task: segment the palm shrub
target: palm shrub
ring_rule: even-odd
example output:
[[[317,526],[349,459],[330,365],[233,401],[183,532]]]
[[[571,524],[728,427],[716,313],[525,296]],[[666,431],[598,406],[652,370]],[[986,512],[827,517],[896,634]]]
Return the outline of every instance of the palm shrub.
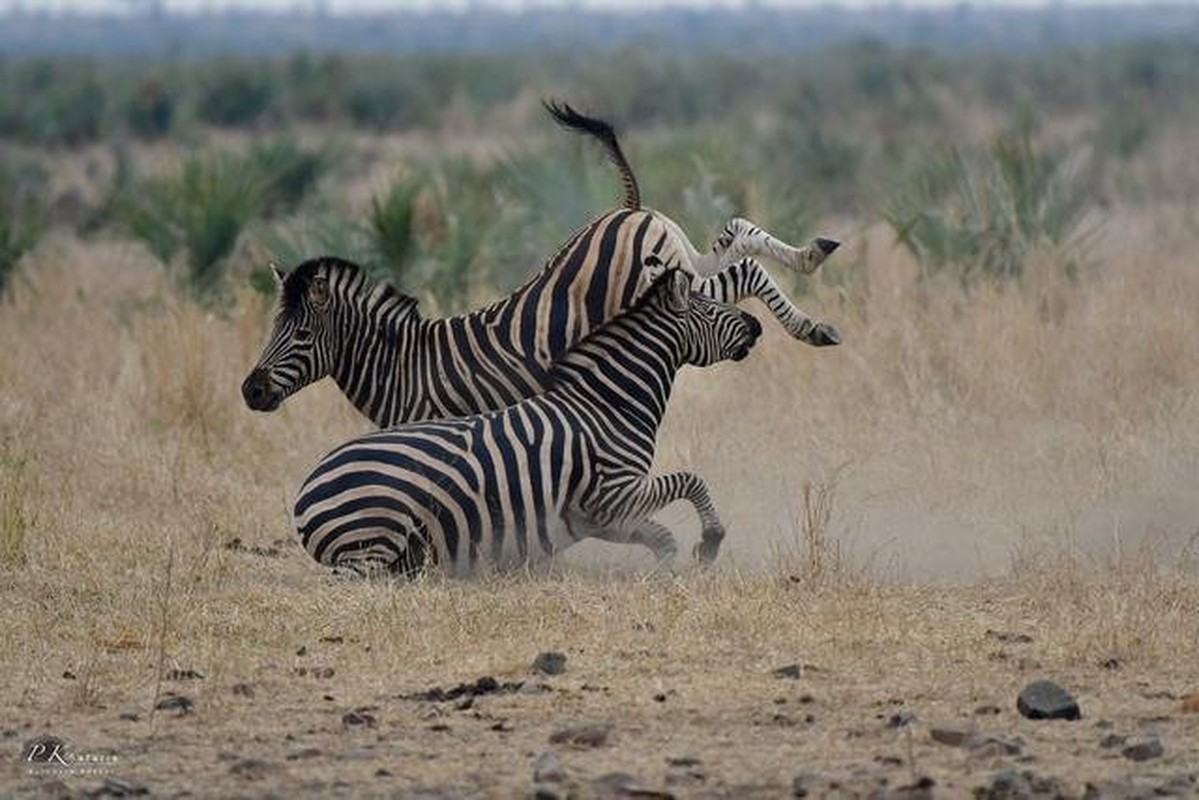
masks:
[[[261,175],[246,167],[245,160],[224,153],[208,157],[194,156],[186,161],[178,175],[134,184],[122,200],[121,214],[132,234],[144,242],[153,254],[170,269],[182,287],[196,299],[207,300],[220,291],[226,264],[245,226],[261,212],[265,185]],[[182,263],[175,257],[181,254]]]
[[[982,275],[1000,279],[1019,278],[1031,254],[1044,251],[1059,257],[1067,267],[1073,267],[1075,250],[1084,232],[1084,220],[1094,204],[1093,185],[1083,171],[1081,158],[1068,153],[1037,152],[1027,131],[1019,135],[999,137],[984,156],[973,156],[956,149],[946,155],[929,159],[893,198],[884,212],[898,239],[929,271],[955,270],[965,282]]]
[[[0,163],[0,299],[4,296],[22,257],[34,247],[42,231],[44,213],[34,200],[45,177],[36,171],[25,170],[24,176]]]

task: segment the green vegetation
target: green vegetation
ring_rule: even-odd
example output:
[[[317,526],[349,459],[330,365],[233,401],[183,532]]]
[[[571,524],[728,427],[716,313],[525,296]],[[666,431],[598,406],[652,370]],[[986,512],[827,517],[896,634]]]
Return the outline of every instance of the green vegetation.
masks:
[[[896,49],[870,42],[775,58],[765,71],[752,53],[690,56],[627,48],[606,52],[397,57],[298,54],[275,59],[226,58],[198,63],[59,60],[0,60],[0,148],[52,169],[59,148],[112,140],[116,170],[84,164],[90,191],[39,184],[37,191],[4,189],[5,214],[0,219],[0,288],[37,237],[42,219],[95,236],[128,235],[141,240],[193,297],[204,300],[220,295],[231,267],[271,290],[261,250],[289,264],[324,253],[350,258],[450,311],[521,283],[575,229],[620,197],[616,177],[593,143],[557,133],[531,99],[558,95],[616,123],[649,205],[669,213],[701,246],[731,213],[745,214],[791,240],[803,240],[819,219],[886,220],[928,271],[951,271],[965,280],[1018,278],[1033,258],[1073,268],[1091,211],[1121,200],[1139,202],[1151,191],[1186,197],[1186,171],[1165,186],[1156,176],[1166,148],[1199,121],[1199,45],[1177,41],[1107,46],[1091,51],[972,56]],[[391,149],[373,134],[413,130],[420,147]],[[169,158],[132,159],[148,151],[130,140],[158,140]],[[379,186],[378,174],[401,176]]]

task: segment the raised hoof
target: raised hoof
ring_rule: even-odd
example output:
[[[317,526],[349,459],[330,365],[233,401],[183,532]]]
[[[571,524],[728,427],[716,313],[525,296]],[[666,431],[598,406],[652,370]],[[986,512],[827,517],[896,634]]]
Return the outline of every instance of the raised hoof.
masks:
[[[841,344],[841,337],[839,333],[833,326],[826,323],[817,323],[809,335],[807,340],[809,344],[817,347],[834,346]]]
[[[722,528],[703,530],[701,542],[697,544],[694,550],[694,556],[701,565],[708,566],[714,562],[718,554],[720,546],[725,534]]]
[[[840,245],[840,241],[824,238],[817,238],[813,241],[816,245],[826,257],[829,256],[838,249]]]

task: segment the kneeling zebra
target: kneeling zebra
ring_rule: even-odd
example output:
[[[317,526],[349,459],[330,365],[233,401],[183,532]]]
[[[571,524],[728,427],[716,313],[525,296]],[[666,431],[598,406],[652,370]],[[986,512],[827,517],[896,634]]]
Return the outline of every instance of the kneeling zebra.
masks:
[[[687,471],[651,478],[656,436],[678,370],[684,363],[699,366],[745,358],[762,329],[751,315],[692,292],[690,275],[673,269],[664,273],[635,305],[586,337],[552,368],[547,392],[502,410],[458,419],[410,423],[357,438],[328,454],[305,480],[295,504],[295,522],[304,547],[319,563],[369,574],[381,570],[408,577],[431,566],[459,576],[486,567],[504,568],[546,558],[584,538],[645,545],[662,561],[677,551],[672,533],[649,517],[675,500],[687,499],[698,509],[703,537],[695,552],[705,564],[716,557],[724,531],[703,479]]]

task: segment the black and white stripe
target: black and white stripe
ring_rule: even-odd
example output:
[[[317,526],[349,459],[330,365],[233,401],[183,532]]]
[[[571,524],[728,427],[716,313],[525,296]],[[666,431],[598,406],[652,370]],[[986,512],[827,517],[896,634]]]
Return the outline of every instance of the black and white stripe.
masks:
[[[364,572],[384,571],[407,576],[431,566],[459,576],[486,567],[504,568],[548,557],[583,538],[644,545],[665,560],[677,549],[670,531],[648,518],[674,500],[690,500],[700,515],[704,533],[696,554],[704,563],[715,559],[724,531],[703,479],[687,471],[651,478],[656,435],[678,370],[684,364],[702,366],[746,356],[762,329],[752,316],[691,291],[691,276],[673,269],[662,276],[637,304],[582,340],[549,371],[546,392],[502,410],[455,419],[410,423],[357,438],[326,455],[304,482],[295,505],[295,522],[304,547],[319,563]]]
[[[791,247],[744,219],[730,220],[707,255],[700,255],[674,222],[658,212],[640,208],[640,190],[609,125],[562,106],[546,106],[561,125],[597,138],[621,172],[625,206],[608,212],[572,235],[539,273],[512,294],[480,310],[450,319],[426,320],[419,316],[414,300],[372,280],[356,265],[336,258],[311,259],[287,274],[276,268],[281,298],[274,329],[258,363],[242,385],[245,401],[253,410],[272,411],[289,395],[323,377],[332,376],[355,406],[382,428],[407,421],[455,416],[500,408],[543,391],[549,369],[575,343],[634,303],[659,274],[674,267],[691,274],[695,289],[723,302],[734,303],[751,296],[759,297],[793,337],[817,347],[840,343],[834,327],[818,322],[792,304],[754,256],[762,255],[806,274],[815,270],[838,246],[833,240],[817,239],[804,248]]]

